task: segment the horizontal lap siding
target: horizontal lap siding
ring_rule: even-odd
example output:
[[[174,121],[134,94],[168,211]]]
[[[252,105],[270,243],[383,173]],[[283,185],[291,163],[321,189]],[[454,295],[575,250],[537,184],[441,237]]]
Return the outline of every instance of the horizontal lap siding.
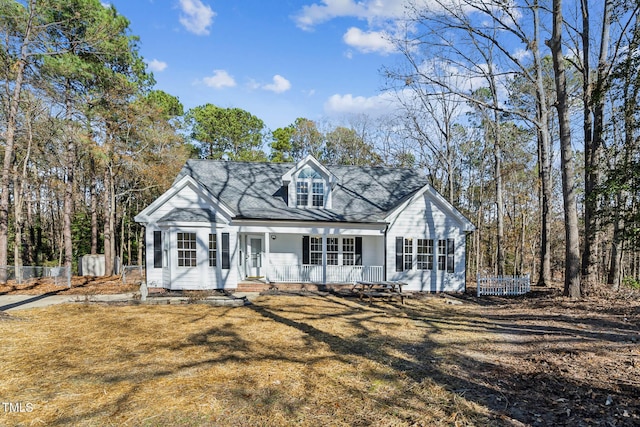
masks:
[[[162,273],[164,269],[160,268],[154,268],[154,231],[158,231],[157,228],[147,225],[145,233],[145,241],[146,251],[145,255],[146,261],[146,282],[148,287],[162,287],[163,279]]]
[[[169,233],[163,235],[164,239],[168,236],[169,250],[168,254],[169,268],[154,268],[154,259],[153,232],[161,229],[155,223],[165,215],[175,209],[208,209],[215,213],[219,221],[218,225],[226,222],[215,209],[207,198],[191,186],[187,185],[179,191],[150,215],[150,221],[146,228],[146,250],[147,284],[151,286],[165,286],[171,289],[213,289],[217,287],[235,288],[237,284],[237,256],[236,231],[235,227],[228,227],[229,229],[216,228],[216,223],[197,223],[204,227],[194,228],[185,227],[181,228],[172,227],[162,230]],[[177,259],[176,232],[197,232],[197,267],[177,267]],[[230,232],[230,250],[231,264],[228,270],[221,270],[221,232]],[[217,268],[209,267],[208,252],[208,239],[209,233],[217,233],[218,243]]]
[[[170,248],[171,289],[178,290],[188,290],[226,288],[235,288],[237,284],[237,265],[238,259],[237,249],[236,232],[226,229],[217,229],[217,266],[209,267],[208,251],[209,233],[216,232],[215,230],[182,227],[180,228],[172,228],[170,234]],[[195,232],[197,245],[196,259],[197,267],[179,267],[177,257],[177,232]],[[222,269],[221,257],[222,253],[221,237],[223,232],[229,232],[230,269]]]
[[[465,281],[465,234],[457,221],[441,209],[439,205],[431,200],[426,192],[423,197],[417,199],[403,210],[397,217],[392,220],[387,233],[387,257],[386,264],[388,280],[405,281],[410,285],[405,289],[415,291],[442,292],[444,291],[459,292],[464,291]],[[413,238],[413,268],[409,271],[397,272],[395,259],[396,245],[396,237]],[[437,241],[443,239],[455,239],[455,251],[454,256],[455,262],[454,273],[437,270]],[[416,270],[417,239],[434,239],[434,270]]]

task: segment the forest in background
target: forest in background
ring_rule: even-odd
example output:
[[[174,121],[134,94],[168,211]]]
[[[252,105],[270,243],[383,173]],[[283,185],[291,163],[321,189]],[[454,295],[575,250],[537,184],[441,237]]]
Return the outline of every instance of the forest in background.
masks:
[[[131,33],[126,17],[97,0],[0,0],[0,153],[3,160],[0,178],[0,265],[76,265],[79,255],[104,253],[109,273],[117,255],[125,265],[142,264],[144,232],[132,217],[168,188],[187,158],[290,162],[312,154],[324,163],[416,168],[427,175],[432,185],[478,227],[468,240],[468,274],[530,274],[539,285],[564,280],[566,296],[587,295],[594,285],[607,284],[613,288],[640,285],[639,215],[640,162],[638,145],[640,74],[638,1],[484,0],[433,0],[429,10],[420,2],[407,3],[404,38],[391,40],[402,54],[402,60],[381,70],[394,101],[386,116],[351,115],[339,120],[298,119],[289,126],[273,130],[248,111],[207,104],[186,111],[177,97],[154,88],[154,80],[138,50],[141,41]]]

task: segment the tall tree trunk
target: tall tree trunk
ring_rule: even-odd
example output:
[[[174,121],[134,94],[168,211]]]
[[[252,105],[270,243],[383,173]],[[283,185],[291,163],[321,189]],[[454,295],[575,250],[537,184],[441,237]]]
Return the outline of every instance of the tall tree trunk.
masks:
[[[624,230],[624,220],[617,210],[615,215],[613,239],[611,243],[609,270],[607,281],[607,284],[614,290],[618,290],[621,282],[621,268],[623,252]]]
[[[575,299],[581,297],[580,276],[581,270],[578,221],[576,199],[575,176],[573,153],[571,145],[571,138],[568,105],[568,95],[566,87],[566,80],[564,59],[562,49],[562,27],[563,23],[562,0],[553,0],[553,27],[552,38],[548,41],[552,56],[557,97],[556,105],[560,136],[562,185],[565,227],[565,266],[564,295]]]
[[[588,0],[581,0],[581,6],[583,18],[582,45],[583,55],[583,92],[585,155],[585,176],[584,247],[582,257],[582,294],[586,294],[591,286],[598,281],[598,262],[597,251],[599,236],[600,222],[597,217],[598,199],[595,190],[600,180],[601,172],[600,160],[602,156],[604,125],[604,107],[608,78],[608,66],[607,62],[612,4],[610,0],[605,0],[600,43],[600,48],[595,90],[592,91],[591,69],[589,65],[589,45],[590,41],[589,26],[589,13]]]
[[[25,155],[23,161],[22,169],[19,171],[16,163],[15,167],[14,176],[16,177],[14,184],[14,226],[15,230],[14,253],[14,264],[16,271],[16,278],[22,279],[22,273],[21,268],[23,265],[22,248],[24,224],[24,201],[25,187],[27,179],[28,166],[32,147],[33,137],[31,122],[31,115],[29,110],[25,115],[25,124],[27,140],[27,145]]]
[[[112,251],[113,246],[111,241],[114,239],[113,232],[113,225],[111,222],[113,217],[111,211],[112,207],[111,200],[111,194],[113,190],[111,179],[110,167],[107,165],[104,175],[104,190],[105,194],[104,201],[104,212],[105,216],[104,221],[104,244],[105,266],[105,275],[109,276],[113,274],[113,268],[114,254]]]
[[[533,7],[534,27],[534,42],[532,48],[535,73],[536,112],[537,118],[538,153],[539,173],[541,185],[540,195],[541,223],[540,268],[537,286],[546,286],[550,284],[551,278],[551,246],[550,242],[552,193],[551,162],[551,148],[549,126],[549,115],[541,60],[540,56],[539,35],[540,26],[539,17],[539,6],[537,0]]]
[[[67,79],[65,91],[65,106],[66,110],[65,115],[67,134],[67,140],[65,166],[65,185],[63,219],[63,232],[62,230],[64,245],[64,267],[71,269],[73,260],[72,222],[74,209],[74,201],[73,194],[75,165],[76,161],[76,150],[75,137],[72,120],[71,82]]]
[[[91,156],[90,163],[91,174],[90,195],[90,213],[91,217],[90,221],[91,225],[91,243],[90,252],[92,256],[98,253],[98,207],[96,189],[96,181],[97,177],[95,167],[95,160]]]
[[[21,267],[23,267],[21,250],[22,248],[22,234],[24,225],[23,210],[22,211],[23,203],[23,198],[21,193],[23,184],[24,177],[18,179],[19,173],[16,166],[14,173],[16,177],[13,188],[14,196],[14,259],[15,275],[17,283],[22,283],[22,271]]]
[[[4,152],[2,171],[0,178],[0,284],[6,284],[7,280],[8,244],[9,215],[9,194],[10,190],[12,166],[14,159],[14,150],[18,113],[21,93],[25,70],[29,54],[29,47],[32,35],[36,1],[31,0],[28,5],[29,14],[26,22],[25,31],[20,50],[20,55],[15,64],[15,76],[13,92],[9,101],[8,115],[6,121]]]
[[[497,231],[496,235],[497,251],[497,276],[505,275],[504,233],[504,204],[503,195],[502,172],[502,147],[500,119],[498,109],[493,109],[494,143],[494,175],[496,195],[496,199]],[[493,74],[490,77],[493,102],[496,107],[499,105],[498,97]]]

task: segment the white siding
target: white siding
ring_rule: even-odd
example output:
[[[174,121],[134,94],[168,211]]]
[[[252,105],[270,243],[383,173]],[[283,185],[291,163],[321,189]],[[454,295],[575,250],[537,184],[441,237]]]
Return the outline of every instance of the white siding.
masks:
[[[465,234],[457,220],[450,215],[447,215],[426,193],[410,204],[392,220],[387,233],[387,279],[407,282],[409,286],[405,289],[412,291],[443,292],[462,292],[465,288]],[[396,271],[396,237],[413,238],[413,269],[399,272]],[[434,270],[416,270],[417,239],[434,239]],[[454,262],[454,273],[437,270],[437,262],[438,240],[453,239],[455,243]]]
[[[227,226],[228,220],[212,204],[209,198],[191,185],[186,185],[149,215],[149,222],[146,226],[146,252],[147,282],[148,286],[190,290],[223,288],[221,287],[233,288],[237,287],[237,250],[238,246],[236,241],[237,231],[236,227]],[[188,209],[207,209],[215,213],[217,222],[209,224],[203,223],[194,223],[193,227],[181,226],[160,227],[155,223],[172,210],[181,208]],[[178,267],[177,254],[177,232],[195,232],[197,244],[197,267]],[[153,231],[163,230],[163,246],[168,249],[167,257],[163,257],[164,268],[154,268],[154,248]],[[230,261],[230,269],[221,270],[221,235],[224,231],[229,233]],[[209,267],[208,253],[209,233],[215,233],[217,237],[217,267]]]
[[[147,226],[145,231],[146,261],[145,263],[146,267],[146,282],[149,287],[162,287],[163,281],[162,272],[163,268],[154,268],[154,231],[160,231],[155,227]]]
[[[237,284],[237,244],[236,239],[237,233],[231,228],[204,228],[172,227],[169,232],[170,240],[169,260],[170,264],[169,269],[171,273],[170,290],[198,290],[222,288],[235,288]],[[179,267],[177,257],[177,236],[178,232],[196,233],[197,251],[196,255],[197,267]],[[230,264],[229,269],[222,269],[221,257],[222,253],[222,233],[229,233]],[[217,258],[216,267],[209,267],[209,233],[217,234]]]
[[[274,265],[302,265],[302,235],[278,234],[275,240],[271,240],[269,244],[270,254],[269,264]]]

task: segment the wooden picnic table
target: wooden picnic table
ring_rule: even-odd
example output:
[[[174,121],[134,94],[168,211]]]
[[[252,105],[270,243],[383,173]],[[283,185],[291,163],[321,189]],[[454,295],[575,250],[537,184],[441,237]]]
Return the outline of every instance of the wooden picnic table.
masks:
[[[352,288],[352,291],[358,294],[361,301],[366,296],[369,300],[370,304],[372,302],[374,297],[383,297],[390,301],[395,297],[399,297],[402,304],[404,304],[404,295],[402,292],[402,287],[408,284],[407,283],[396,281],[378,281],[374,282],[370,281],[357,281]]]

